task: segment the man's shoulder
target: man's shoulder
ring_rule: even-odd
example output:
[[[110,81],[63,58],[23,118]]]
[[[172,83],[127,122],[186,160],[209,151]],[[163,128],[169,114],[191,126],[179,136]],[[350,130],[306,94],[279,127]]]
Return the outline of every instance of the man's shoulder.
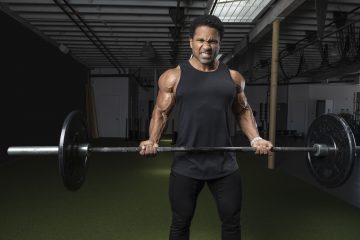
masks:
[[[180,74],[180,67],[179,65],[173,68],[167,69],[163,74],[171,76],[175,76]]]
[[[234,82],[235,83],[239,85],[240,85],[246,82],[245,81],[245,80],[241,74],[241,73],[235,70],[231,69],[229,69],[230,74],[232,79]]]
[[[165,85],[168,87],[172,87],[176,85],[176,84],[179,80],[181,72],[180,73],[180,68],[178,65],[177,67],[171,68],[167,70],[160,76],[159,83],[161,85]]]

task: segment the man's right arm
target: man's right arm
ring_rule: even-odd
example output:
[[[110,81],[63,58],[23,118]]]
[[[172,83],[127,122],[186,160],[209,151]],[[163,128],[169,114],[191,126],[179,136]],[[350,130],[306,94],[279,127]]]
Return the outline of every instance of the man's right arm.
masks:
[[[160,76],[158,83],[159,89],[155,105],[153,110],[149,128],[149,139],[141,142],[139,147],[141,155],[156,155],[156,148],[158,147],[158,143],[160,139],[167,122],[168,117],[175,103],[175,87],[178,81],[179,77],[179,68],[168,70]]]

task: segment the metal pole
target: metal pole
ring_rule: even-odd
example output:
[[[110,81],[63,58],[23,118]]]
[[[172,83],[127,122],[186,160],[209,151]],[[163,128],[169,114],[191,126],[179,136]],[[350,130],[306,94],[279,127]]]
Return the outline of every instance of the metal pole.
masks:
[[[225,152],[255,152],[256,148],[252,147],[158,147],[156,151],[161,152]],[[9,155],[18,156],[48,155],[57,155],[59,147],[55,146],[15,146],[13,147],[9,147],[7,151]],[[80,153],[86,155],[90,153],[113,153],[136,152],[140,151],[138,147],[93,147],[86,144],[82,144],[73,147],[73,149],[78,151]],[[318,144],[314,144],[314,146],[308,147],[273,147],[272,150],[274,152],[304,152],[317,153],[321,155],[326,154],[330,151],[337,151],[336,147],[329,147],[325,145]],[[356,151],[360,151],[360,147],[356,146]]]
[[[269,133],[269,139],[275,146],[276,130],[276,122],[277,100],[277,87],[278,75],[279,53],[279,35],[280,23],[280,19],[276,19],[273,23],[272,42],[272,56],[271,73],[270,96],[270,110]],[[268,169],[275,169],[275,155],[274,153],[268,156]]]
[[[255,152],[256,149],[253,147],[158,147],[156,152]],[[138,152],[140,148],[136,147],[89,147],[88,150],[91,153],[115,153],[134,152]],[[271,151],[278,152],[309,152],[314,153],[318,151],[318,147],[315,146],[311,147],[274,147]],[[335,148],[330,147],[325,150],[336,151]]]

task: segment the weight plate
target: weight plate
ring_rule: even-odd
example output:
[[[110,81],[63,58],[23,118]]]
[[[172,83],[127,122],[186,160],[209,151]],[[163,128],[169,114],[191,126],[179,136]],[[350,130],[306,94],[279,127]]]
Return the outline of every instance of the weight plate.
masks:
[[[351,129],[353,133],[355,140],[356,146],[360,141],[360,131],[359,126],[354,119],[352,114],[346,113],[342,113],[338,115],[345,120]]]
[[[81,144],[85,144],[89,142],[88,134],[86,125],[81,113],[82,112],[77,111],[73,111],[68,115],[63,124],[59,145],[59,167],[63,182],[66,188],[73,191],[78,190],[82,185],[85,180],[87,169],[87,154],[81,154],[78,150],[78,146]]]
[[[307,138],[307,146],[313,146],[315,143],[320,144],[324,144],[338,149],[335,151],[329,151],[328,156],[320,157],[315,157],[312,153],[308,153],[308,166],[311,173],[321,185],[332,188],[340,186],[346,182],[350,175],[354,166],[354,162],[356,157],[355,142],[354,136],[349,126],[344,119],[334,114],[324,114],[317,118],[311,125],[308,131]]]

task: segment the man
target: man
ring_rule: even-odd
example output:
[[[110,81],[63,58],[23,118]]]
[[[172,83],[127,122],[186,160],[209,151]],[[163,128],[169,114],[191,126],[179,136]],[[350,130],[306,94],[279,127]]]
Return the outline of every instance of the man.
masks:
[[[180,64],[175,68],[167,70],[159,78],[159,90],[149,129],[149,139],[140,143],[140,155],[155,155],[161,135],[164,129],[169,115],[176,102],[178,110],[178,137],[176,142],[177,146],[198,147],[204,146],[211,147],[231,146],[228,116],[228,112],[233,112],[241,129],[250,141],[252,147],[256,147],[256,154],[267,154],[271,151],[272,143],[263,139],[259,135],[253,115],[244,93],[245,81],[239,72],[229,69],[223,64],[216,60],[224,30],[222,22],[217,17],[210,15],[204,15],[194,20],[190,27],[190,46],[193,52],[190,60]],[[236,159],[235,153],[225,152],[207,153],[175,153],[170,176],[169,187],[169,195],[172,211],[172,222],[170,230],[170,240],[188,240],[190,224],[194,213],[197,197],[206,182],[215,199],[222,224],[222,240],[241,240],[240,214],[242,194],[241,189],[241,180]]]

